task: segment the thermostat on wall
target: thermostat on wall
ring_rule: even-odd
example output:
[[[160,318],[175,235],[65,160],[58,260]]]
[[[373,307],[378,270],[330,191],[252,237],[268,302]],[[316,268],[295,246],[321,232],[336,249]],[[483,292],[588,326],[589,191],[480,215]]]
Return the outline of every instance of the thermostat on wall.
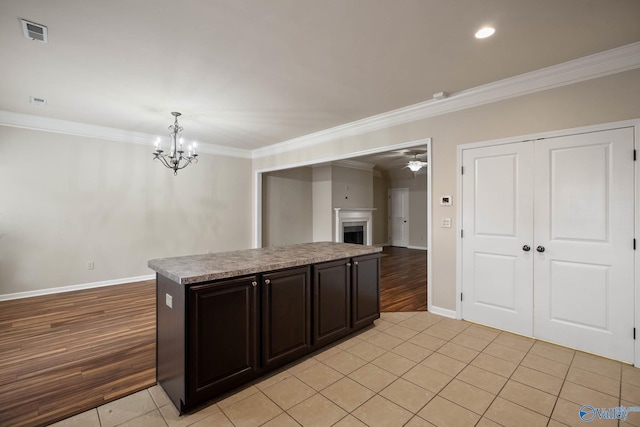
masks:
[[[443,195],[445,196],[440,196],[440,206],[452,206],[452,196],[450,195]]]

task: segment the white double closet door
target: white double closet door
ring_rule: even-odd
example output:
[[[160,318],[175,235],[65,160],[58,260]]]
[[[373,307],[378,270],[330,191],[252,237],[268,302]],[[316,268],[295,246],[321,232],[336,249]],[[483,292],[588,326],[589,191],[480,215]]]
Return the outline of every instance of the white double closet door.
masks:
[[[462,201],[462,316],[466,319],[628,362],[634,361],[634,167],[633,160],[634,138],[633,127],[463,150]]]

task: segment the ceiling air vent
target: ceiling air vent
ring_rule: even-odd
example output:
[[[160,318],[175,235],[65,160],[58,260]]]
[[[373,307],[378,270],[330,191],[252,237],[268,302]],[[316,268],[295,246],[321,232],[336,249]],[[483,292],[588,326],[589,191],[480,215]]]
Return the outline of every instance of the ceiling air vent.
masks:
[[[35,97],[31,96],[30,98],[30,102],[36,105],[42,106],[46,106],[47,102],[46,99],[38,97]]]
[[[23,31],[24,36],[30,39],[46,43],[48,43],[48,35],[47,27],[45,26],[21,19]]]

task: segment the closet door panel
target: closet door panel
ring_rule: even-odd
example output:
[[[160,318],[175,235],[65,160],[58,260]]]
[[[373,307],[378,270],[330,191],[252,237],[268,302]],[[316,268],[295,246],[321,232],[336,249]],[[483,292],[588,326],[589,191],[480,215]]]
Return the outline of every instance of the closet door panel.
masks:
[[[522,250],[525,245],[532,245],[533,210],[532,203],[533,198],[532,181],[533,174],[532,147],[530,142],[463,150],[463,191],[462,198],[463,216],[462,227],[464,235],[462,242],[463,291],[462,314],[465,319],[527,335],[532,335],[532,295],[533,291],[531,251]]]
[[[634,197],[633,130],[629,128],[544,139],[535,143],[535,246],[545,250],[534,254],[535,301],[534,332],[536,337],[625,361],[633,362],[634,260],[633,244],[634,232]]]

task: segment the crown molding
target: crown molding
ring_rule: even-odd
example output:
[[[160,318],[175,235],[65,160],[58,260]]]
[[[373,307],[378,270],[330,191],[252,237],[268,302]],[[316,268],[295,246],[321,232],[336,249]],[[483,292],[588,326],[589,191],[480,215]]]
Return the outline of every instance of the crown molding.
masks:
[[[347,168],[363,170],[368,171],[372,171],[375,166],[374,164],[356,161],[348,159],[338,160],[339,161],[332,162],[332,165]]]
[[[451,94],[447,98],[439,100],[433,99],[303,136],[257,149],[252,150],[252,159],[260,158],[305,148],[333,140],[354,136],[402,124],[449,113],[507,99],[525,95],[630,70],[640,68],[640,42],[630,44],[563,63]]]
[[[133,131],[50,118],[0,110],[0,125],[42,131],[122,142],[153,146],[154,141],[160,136]],[[209,154],[250,159],[252,153],[247,150],[199,142],[198,147],[198,152]]]

